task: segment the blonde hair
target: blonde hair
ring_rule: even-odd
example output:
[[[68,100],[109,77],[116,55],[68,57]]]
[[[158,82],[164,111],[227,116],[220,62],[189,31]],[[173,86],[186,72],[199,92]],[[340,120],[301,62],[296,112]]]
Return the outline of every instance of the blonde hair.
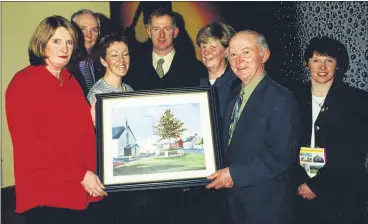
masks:
[[[230,40],[235,33],[235,30],[229,25],[225,23],[219,22],[221,23],[214,22],[212,23],[207,25],[201,28],[198,33],[196,37],[196,43],[199,48],[201,43],[202,43],[206,44],[210,42],[215,40],[219,40],[221,44],[224,48],[227,48]]]

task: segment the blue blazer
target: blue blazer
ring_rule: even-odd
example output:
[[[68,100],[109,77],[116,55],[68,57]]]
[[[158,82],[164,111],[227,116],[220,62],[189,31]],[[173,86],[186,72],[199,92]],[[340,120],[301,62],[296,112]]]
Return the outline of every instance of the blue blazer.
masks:
[[[229,205],[232,216],[232,223],[261,224],[265,223],[280,224],[286,224],[291,223],[293,194],[290,174],[286,172],[292,165],[298,152],[298,142],[300,125],[296,99],[291,92],[277,84],[266,75],[254,90],[242,112],[236,125],[230,145],[227,146],[232,112],[236,98],[241,89],[240,81],[230,95],[228,104],[225,111],[223,126],[225,157],[225,166],[229,166],[231,176],[235,184],[233,188],[229,190]]]
[[[233,86],[233,83],[237,78],[233,72],[229,65],[228,65],[223,75],[217,79],[216,80],[214,84],[212,85],[217,93],[218,108],[220,117],[223,118],[225,107],[228,101],[228,98]],[[208,76],[200,78],[200,86],[211,86],[209,80]]]

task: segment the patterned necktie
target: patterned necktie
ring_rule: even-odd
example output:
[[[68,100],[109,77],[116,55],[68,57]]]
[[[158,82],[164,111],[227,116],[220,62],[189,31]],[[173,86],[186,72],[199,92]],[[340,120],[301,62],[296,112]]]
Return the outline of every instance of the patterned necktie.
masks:
[[[94,80],[94,76],[93,76],[90,63],[91,63],[90,59],[88,59],[83,62],[85,62],[83,68],[82,72],[85,79],[86,85],[89,91],[92,88],[95,82]]]
[[[164,75],[164,71],[162,66],[165,61],[164,62],[164,58],[163,60],[162,58],[158,60],[157,64],[156,71],[160,78],[162,78]]]
[[[243,87],[237,98],[234,106],[232,115],[231,120],[229,131],[229,141],[228,143],[230,144],[231,139],[236,126],[238,120],[240,115],[238,115],[240,108],[242,104],[244,92],[244,88]]]

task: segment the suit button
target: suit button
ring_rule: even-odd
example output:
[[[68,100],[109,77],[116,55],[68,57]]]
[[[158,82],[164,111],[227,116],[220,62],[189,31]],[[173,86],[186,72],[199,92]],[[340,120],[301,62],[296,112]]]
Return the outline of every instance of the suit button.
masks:
[[[317,131],[321,128],[319,126],[315,126],[315,130]]]

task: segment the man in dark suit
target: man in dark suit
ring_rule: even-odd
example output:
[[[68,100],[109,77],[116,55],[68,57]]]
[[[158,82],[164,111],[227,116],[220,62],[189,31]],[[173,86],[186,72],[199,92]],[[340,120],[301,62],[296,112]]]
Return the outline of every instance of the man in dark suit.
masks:
[[[175,49],[174,44],[174,40],[178,35],[179,29],[176,25],[176,21],[173,13],[160,8],[152,13],[149,19],[146,27],[149,38],[151,38],[152,44],[146,44],[146,49],[141,49],[141,52],[132,52],[133,57],[130,71],[124,81],[131,86],[135,90],[175,88],[195,86],[199,86],[199,80],[201,76],[207,76],[207,69],[194,57],[188,57],[188,54],[181,50]]]
[[[75,60],[71,61],[68,67],[69,72],[74,75],[84,92],[85,96],[88,96],[89,91],[92,87],[104,74],[104,68],[101,64],[97,50],[96,44],[98,41],[100,33],[100,21],[97,15],[91,11],[86,9],[82,9],[72,15],[71,19],[81,33],[83,38],[80,39],[80,49],[78,49],[79,54]]]
[[[239,79],[238,85],[235,86],[229,98],[229,103],[225,110],[223,126],[225,155],[225,168],[219,170],[208,178],[213,181],[206,188],[228,188],[228,200],[230,223],[263,224],[287,224],[291,223],[293,195],[291,180],[287,171],[292,165],[298,151],[299,121],[297,110],[297,104],[292,94],[287,90],[274,82],[266,73],[264,65],[271,54],[263,35],[250,30],[238,32],[230,41],[228,52],[231,68]]]

